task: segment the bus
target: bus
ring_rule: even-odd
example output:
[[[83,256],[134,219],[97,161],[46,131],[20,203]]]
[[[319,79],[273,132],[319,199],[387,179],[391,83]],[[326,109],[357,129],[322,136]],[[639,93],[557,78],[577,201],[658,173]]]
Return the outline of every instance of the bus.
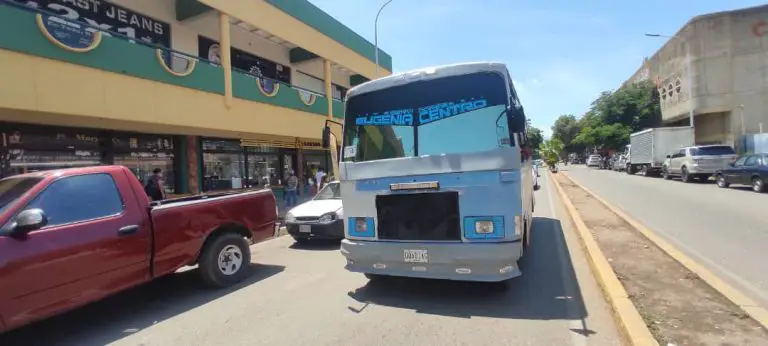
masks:
[[[364,83],[348,91],[339,166],[345,237],[341,244],[347,270],[364,274],[370,279],[397,276],[468,281],[505,282],[521,275],[518,263],[530,243],[534,204],[531,153],[527,141],[525,114],[506,66],[502,63],[480,62],[433,67],[396,74]],[[326,125],[324,132],[324,145],[331,129]]]

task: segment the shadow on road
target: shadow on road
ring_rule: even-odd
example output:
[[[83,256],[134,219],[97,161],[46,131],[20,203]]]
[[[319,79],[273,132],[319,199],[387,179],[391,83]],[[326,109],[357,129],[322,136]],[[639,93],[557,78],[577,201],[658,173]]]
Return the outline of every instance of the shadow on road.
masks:
[[[494,288],[495,283],[466,282],[404,278],[389,278],[385,280],[369,281],[365,286],[348,293],[350,297],[364,304],[372,304],[413,310],[419,313],[468,318],[479,316],[483,317],[538,320],[562,319],[583,320],[587,313],[562,233],[559,220],[537,217],[533,221],[533,233],[531,246],[521,264],[523,275],[514,279],[507,291],[503,292]],[[595,333],[585,328],[574,332],[588,334]]]
[[[250,277],[236,286],[225,289],[208,289],[201,284],[196,270],[190,270],[165,277],[91,305],[15,330],[0,336],[0,345],[6,346],[19,345],[104,345],[115,341],[238,290],[282,272],[285,268],[281,266],[252,264]]]
[[[340,249],[340,240],[332,240],[318,239],[316,240],[312,240],[308,242],[304,243],[295,242],[288,247],[291,249],[297,250],[318,251],[336,251]]]

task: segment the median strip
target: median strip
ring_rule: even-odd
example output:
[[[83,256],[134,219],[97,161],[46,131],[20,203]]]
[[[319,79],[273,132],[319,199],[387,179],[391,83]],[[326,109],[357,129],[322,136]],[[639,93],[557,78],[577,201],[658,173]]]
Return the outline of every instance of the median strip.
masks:
[[[762,312],[749,311],[757,307],[745,297],[723,283],[712,280],[708,276],[714,277],[679,252],[623,213],[568,178],[566,174],[551,174],[553,181],[576,225],[597,277],[630,343],[634,345],[669,344],[724,345],[768,344],[768,331],[764,327]],[[651,344],[644,336],[649,332],[654,340]]]

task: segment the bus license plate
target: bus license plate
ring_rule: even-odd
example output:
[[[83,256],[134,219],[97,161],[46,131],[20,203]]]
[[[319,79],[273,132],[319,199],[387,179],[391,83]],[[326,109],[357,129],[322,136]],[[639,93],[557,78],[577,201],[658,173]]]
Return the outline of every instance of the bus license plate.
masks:
[[[311,233],[311,226],[309,225],[300,225],[299,227],[299,231],[302,233]]]
[[[404,249],[404,262],[409,263],[428,263],[428,250],[414,250]]]

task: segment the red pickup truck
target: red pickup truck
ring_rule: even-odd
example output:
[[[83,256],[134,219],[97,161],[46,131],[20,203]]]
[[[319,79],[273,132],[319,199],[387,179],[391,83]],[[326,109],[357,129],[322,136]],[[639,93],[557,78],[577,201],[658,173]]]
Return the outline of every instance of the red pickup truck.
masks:
[[[0,179],[0,333],[86,304],[175,271],[184,266],[196,264],[204,282],[215,287],[226,287],[245,279],[251,259],[248,240],[259,241],[272,236],[277,219],[275,196],[269,190],[215,195],[203,195],[151,203],[140,182],[127,168],[119,166],[98,166],[31,173]]]

